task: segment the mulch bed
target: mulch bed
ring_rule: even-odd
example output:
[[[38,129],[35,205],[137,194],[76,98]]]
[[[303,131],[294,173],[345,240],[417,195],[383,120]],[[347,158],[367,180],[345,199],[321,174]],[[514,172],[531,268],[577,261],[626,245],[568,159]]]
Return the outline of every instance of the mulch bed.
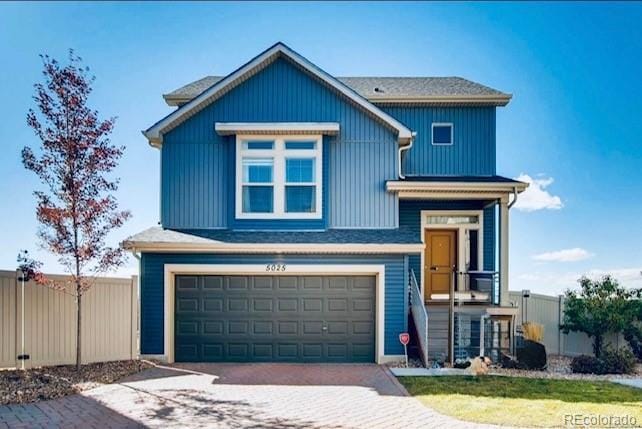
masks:
[[[76,371],[75,365],[55,366],[29,369],[25,371],[17,370],[0,371],[0,405],[28,403],[58,398],[80,392],[104,384],[109,384],[153,366],[151,362],[135,360],[129,361],[115,361],[82,365],[80,372]]]

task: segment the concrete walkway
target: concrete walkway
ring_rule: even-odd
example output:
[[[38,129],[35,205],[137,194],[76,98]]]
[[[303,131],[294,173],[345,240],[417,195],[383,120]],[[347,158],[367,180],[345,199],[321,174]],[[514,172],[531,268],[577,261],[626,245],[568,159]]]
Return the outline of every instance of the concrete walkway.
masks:
[[[386,367],[373,365],[222,364],[194,364],[149,369],[117,384],[103,386],[74,396],[29,405],[0,407],[0,428],[50,427],[117,428],[139,427],[162,428],[272,428],[291,429],[314,428],[383,428],[387,429],[438,428],[482,428],[487,426],[465,423],[437,413],[410,397]]]

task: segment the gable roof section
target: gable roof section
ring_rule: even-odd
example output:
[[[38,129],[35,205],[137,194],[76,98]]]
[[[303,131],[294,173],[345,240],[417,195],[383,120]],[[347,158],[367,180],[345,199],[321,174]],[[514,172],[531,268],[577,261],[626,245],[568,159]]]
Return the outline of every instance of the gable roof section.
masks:
[[[371,102],[376,104],[391,103],[416,103],[436,105],[481,105],[504,106],[511,100],[511,95],[472,81],[459,77],[335,77],[340,81]],[[208,76],[190,83],[163,96],[169,106],[179,106],[190,101],[206,89],[225,77],[219,76]]]
[[[285,57],[332,88],[396,132],[400,144],[408,144],[412,138],[412,132],[400,122],[377,107],[353,90],[324,71],[284,44],[279,42],[266,50],[232,73],[216,82],[191,100],[143,132],[152,146],[161,146],[163,134],[171,130],[202,109],[252,76],[256,74],[280,56]]]

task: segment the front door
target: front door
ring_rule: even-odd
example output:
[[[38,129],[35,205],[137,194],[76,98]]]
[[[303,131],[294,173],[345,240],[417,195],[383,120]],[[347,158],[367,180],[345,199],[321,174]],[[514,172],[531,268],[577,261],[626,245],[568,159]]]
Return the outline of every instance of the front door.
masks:
[[[424,276],[425,282],[424,297],[425,301],[432,300],[449,300],[450,284],[453,274],[456,269],[457,239],[457,230],[433,230],[427,229],[425,232],[425,241],[426,245],[424,259],[425,264],[424,269]]]

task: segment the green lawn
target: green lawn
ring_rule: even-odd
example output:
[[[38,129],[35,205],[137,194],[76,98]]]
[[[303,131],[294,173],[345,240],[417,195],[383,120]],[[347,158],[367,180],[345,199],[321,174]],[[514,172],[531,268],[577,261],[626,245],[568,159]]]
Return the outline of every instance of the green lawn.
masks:
[[[532,427],[565,427],[565,415],[576,415],[627,416],[636,418],[638,425],[642,424],[642,390],[603,381],[559,380],[495,376],[442,376],[440,377],[399,377],[400,381],[411,394],[430,407],[440,412],[466,421],[495,424]]]

